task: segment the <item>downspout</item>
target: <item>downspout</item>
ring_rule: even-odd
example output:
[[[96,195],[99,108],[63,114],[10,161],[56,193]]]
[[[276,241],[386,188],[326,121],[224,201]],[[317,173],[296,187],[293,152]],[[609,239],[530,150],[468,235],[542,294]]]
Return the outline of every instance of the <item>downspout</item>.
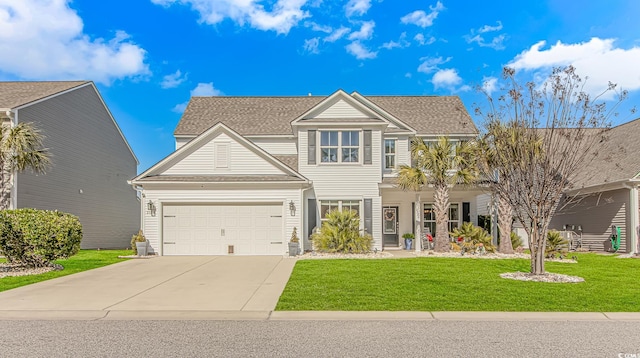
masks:
[[[139,185],[135,184],[134,184],[130,181],[127,182],[140,194],[138,198],[140,203],[140,225],[139,229],[144,231],[144,223],[145,211],[144,200],[145,196],[143,192],[143,187]]]

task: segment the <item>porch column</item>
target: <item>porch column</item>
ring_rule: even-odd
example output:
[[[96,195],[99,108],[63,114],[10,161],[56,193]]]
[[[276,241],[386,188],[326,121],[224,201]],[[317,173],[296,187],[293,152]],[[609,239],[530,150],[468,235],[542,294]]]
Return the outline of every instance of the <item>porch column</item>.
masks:
[[[418,193],[416,196],[415,210],[413,214],[415,219],[415,248],[416,254],[422,250],[422,241],[421,230],[422,226],[421,224],[422,218],[421,211],[422,213],[421,207],[421,203],[420,196]]]
[[[630,187],[630,203],[629,207],[630,215],[630,228],[627,229],[627,234],[629,237],[630,244],[629,253],[632,254],[637,254],[639,249],[638,248],[638,236],[639,214],[639,206],[638,187],[634,185]]]

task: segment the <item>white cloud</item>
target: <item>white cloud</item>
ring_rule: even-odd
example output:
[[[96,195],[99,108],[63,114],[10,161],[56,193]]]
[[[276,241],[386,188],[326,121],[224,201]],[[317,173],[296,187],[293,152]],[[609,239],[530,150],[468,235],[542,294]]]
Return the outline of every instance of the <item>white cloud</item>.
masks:
[[[408,73],[405,73],[404,77],[406,78],[410,78],[408,79],[412,78],[412,74],[410,72],[406,72]]]
[[[214,87],[212,82],[207,83],[198,83],[194,89],[190,91],[190,97],[209,96],[220,96],[224,95],[223,92],[215,88]],[[183,113],[186,108],[188,104],[188,101],[175,105],[172,111],[179,113]]]
[[[414,36],[414,40],[420,45],[429,45],[435,42],[436,41],[435,37],[432,36],[427,39],[425,38],[424,34],[420,33],[419,33]]]
[[[330,26],[317,24],[317,23],[309,21],[308,21],[304,23],[304,26],[312,29],[312,31],[330,33],[332,32],[332,27]]]
[[[366,40],[371,38],[373,34],[373,30],[375,26],[375,22],[373,21],[367,21],[362,23],[361,29],[359,31],[355,31],[349,35],[348,39],[351,40]]]
[[[626,49],[615,47],[613,39],[602,39],[595,37],[586,42],[571,44],[565,44],[559,41],[547,49],[543,49],[546,43],[542,41],[535,44],[529,49],[516,56],[508,65],[518,70],[541,71],[547,71],[554,67],[561,67],[571,65],[575,67],[577,72],[583,79],[588,76],[585,86],[585,91],[592,94],[598,94],[607,88],[609,81],[618,84],[619,89],[634,91],[640,89],[640,47],[633,47]],[[611,99],[614,94],[610,93],[607,99]],[[547,76],[539,74],[542,78]]]
[[[88,79],[108,85],[115,79],[149,75],[150,71],[145,61],[146,51],[131,41],[129,35],[123,31],[116,31],[113,39],[92,38],[83,32],[83,21],[74,10],[69,7],[69,0],[44,1],[40,0],[1,0],[0,5],[0,53],[0,73],[11,75],[20,79],[37,80]]]
[[[328,42],[334,42],[340,39],[350,32],[351,30],[352,29],[343,26],[335,30],[329,35],[323,39],[323,41]]]
[[[483,33],[490,32],[498,31],[502,30],[503,26],[501,22],[502,21],[497,21],[497,25],[495,26],[485,25],[479,29],[478,30],[479,33]]]
[[[401,48],[409,47],[410,43],[406,40],[406,32],[403,32],[400,36],[398,41],[391,41],[384,43],[381,47],[386,49]]]
[[[354,15],[361,16],[365,14],[371,6],[371,0],[349,0],[345,7],[345,12],[347,17],[350,17]]]
[[[483,77],[482,89],[489,95],[490,95],[497,90],[497,87],[498,79],[494,77]]]
[[[445,9],[442,3],[438,1],[435,6],[431,6],[429,7],[431,11],[428,15],[424,10],[417,10],[402,17],[400,21],[404,24],[413,24],[423,28],[429,27],[433,25],[433,21],[436,19],[439,14],[439,12]]]
[[[271,11],[267,11],[259,0],[151,0],[153,3],[167,7],[176,4],[188,5],[200,14],[200,21],[212,25],[217,24],[228,18],[241,26],[247,24],[251,27],[259,30],[268,31],[275,31],[278,33],[286,34],[303,19],[310,17],[309,12],[301,9],[306,5],[308,0],[278,0],[271,6]]]
[[[489,47],[497,50],[501,50],[505,48],[503,44],[504,40],[507,38],[505,34],[502,34],[495,36],[488,42],[485,40],[484,35],[479,34],[485,34],[490,32],[494,32],[502,30],[503,26],[501,21],[497,21],[497,25],[495,26],[485,25],[480,28],[476,30],[472,29],[471,30],[469,35],[465,35],[466,42],[470,44],[475,42],[481,47]]]
[[[438,66],[447,63],[453,58],[451,57],[444,59],[441,57],[423,57],[419,59],[422,61],[417,70],[417,71],[422,73],[429,74],[434,72],[439,69]]]
[[[373,52],[368,49],[364,46],[358,41],[355,41],[346,46],[347,52],[354,56],[358,59],[362,60],[363,59],[372,59],[377,57],[377,52]]]
[[[318,45],[319,47],[319,42],[320,38],[316,37],[316,38],[309,39],[305,39],[303,47],[305,51],[306,52],[314,54],[318,54],[319,52]]]
[[[181,84],[187,79],[187,74],[182,75],[181,71],[177,70],[175,73],[167,75],[164,76],[162,81],[160,85],[161,85],[161,88],[166,89],[178,87]]]
[[[462,78],[458,74],[456,69],[443,69],[438,71],[433,75],[432,82],[436,89],[441,88],[446,88],[453,89],[462,82]]]

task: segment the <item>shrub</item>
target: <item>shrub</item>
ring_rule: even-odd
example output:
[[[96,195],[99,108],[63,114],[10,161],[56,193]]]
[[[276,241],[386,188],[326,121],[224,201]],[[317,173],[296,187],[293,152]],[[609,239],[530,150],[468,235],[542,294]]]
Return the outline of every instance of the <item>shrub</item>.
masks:
[[[460,228],[457,228],[449,234],[454,238],[463,237],[461,248],[464,252],[474,251],[480,247],[483,246],[486,252],[495,252],[495,247],[492,243],[492,237],[482,227],[475,226],[471,223],[465,221]]]
[[[82,227],[77,217],[71,214],[55,211],[28,209],[0,210],[0,250],[10,262],[36,267],[49,266],[55,259],[66,258],[74,255],[79,251],[82,238]]]
[[[562,237],[561,232],[554,230],[550,230],[547,234],[547,241],[546,248],[545,252],[546,256],[555,256],[555,254],[566,254],[568,247],[568,240]]]
[[[523,244],[522,238],[514,232],[511,232],[510,235],[511,242],[512,244],[512,248],[515,250]]]
[[[142,230],[139,230],[137,234],[133,235],[130,243],[131,245],[131,247],[135,254],[137,255],[137,247],[136,242],[144,242],[146,241],[146,237],[143,234]]]
[[[299,242],[299,238],[297,234],[297,227],[294,227],[291,235],[290,242],[294,243],[298,243]]]
[[[359,218],[356,212],[351,210],[347,210],[341,211],[335,210],[327,213],[327,221],[323,223],[319,231],[313,234],[311,238],[315,249],[322,252],[338,253],[365,253],[370,251],[373,241],[371,236],[367,234],[361,236],[359,228]]]

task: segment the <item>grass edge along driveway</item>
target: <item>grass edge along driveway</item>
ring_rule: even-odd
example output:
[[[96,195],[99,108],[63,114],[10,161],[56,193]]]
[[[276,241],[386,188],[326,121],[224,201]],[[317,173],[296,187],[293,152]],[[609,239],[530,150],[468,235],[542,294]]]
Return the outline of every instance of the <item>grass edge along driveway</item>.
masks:
[[[640,312],[640,260],[593,254],[576,254],[579,260],[577,264],[546,262],[546,271],[583,277],[585,282],[572,284],[525,282],[499,278],[500,273],[520,271],[528,273],[530,262],[524,259],[493,260],[489,259],[441,258],[376,259],[345,259],[301,260],[297,262],[290,279],[277,305],[276,310],[387,311],[509,311],[586,312]]]
[[[56,260],[55,262],[65,267],[60,271],[53,271],[41,274],[24,276],[16,276],[0,278],[0,292],[27,285],[60,277],[105,266],[127,260],[118,258],[121,255],[132,255],[132,250],[80,250],[77,254],[67,259]],[[3,258],[0,262],[6,262]]]

